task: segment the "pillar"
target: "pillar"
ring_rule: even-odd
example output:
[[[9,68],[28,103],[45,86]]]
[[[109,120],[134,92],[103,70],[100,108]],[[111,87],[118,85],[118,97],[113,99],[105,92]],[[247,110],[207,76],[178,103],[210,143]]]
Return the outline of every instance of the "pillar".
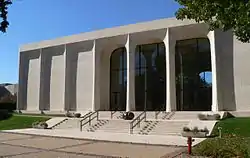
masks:
[[[97,46],[97,40],[94,40],[93,49],[92,48],[93,56],[93,83],[92,87],[93,86],[92,103],[92,111],[94,111],[99,110],[101,106],[100,103],[100,83],[101,85],[100,78],[100,66],[101,62],[100,58],[101,54],[99,53],[101,53],[99,47],[101,46]]]
[[[165,48],[166,54],[166,111],[168,112],[175,111],[176,109],[176,92],[175,73],[175,44],[176,42],[171,33],[170,29],[167,29],[166,35],[164,39]]]
[[[218,93],[219,87],[219,67],[219,57],[217,52],[220,52],[220,46],[218,42],[219,42],[216,37],[216,32],[218,31],[209,31],[208,35],[207,35],[210,42],[211,60],[212,78],[212,111],[216,112],[217,111],[222,110],[221,103],[222,99],[220,95],[220,93]]]
[[[127,39],[126,46],[125,44],[127,56],[127,87],[126,104],[126,111],[131,111],[135,110],[135,47],[136,47],[135,43],[133,43],[131,39],[131,35],[128,34]]]

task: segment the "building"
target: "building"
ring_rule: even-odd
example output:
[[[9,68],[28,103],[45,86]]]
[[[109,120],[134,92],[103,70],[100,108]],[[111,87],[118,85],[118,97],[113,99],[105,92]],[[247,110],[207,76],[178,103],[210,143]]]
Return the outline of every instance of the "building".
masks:
[[[250,45],[239,42],[233,35],[231,31],[223,32],[219,30],[209,31],[207,25],[203,23],[198,24],[189,20],[179,21],[174,18],[170,18],[106,29],[90,32],[24,45],[20,47],[18,109],[26,112],[51,111],[49,112],[82,111],[155,111],[244,111],[250,110],[250,85],[250,68],[249,56]]]

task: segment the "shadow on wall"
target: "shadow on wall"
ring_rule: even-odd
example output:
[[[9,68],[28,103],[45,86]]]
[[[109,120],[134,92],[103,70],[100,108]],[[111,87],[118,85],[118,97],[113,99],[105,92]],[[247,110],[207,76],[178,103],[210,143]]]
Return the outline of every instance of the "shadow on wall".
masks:
[[[65,49],[64,45],[60,45],[60,46],[46,48],[42,49],[42,52],[43,54],[41,58],[42,61],[41,74],[40,88],[40,99],[39,104],[42,105],[38,108],[41,110],[50,110],[50,106],[51,100],[50,95],[51,97],[51,75],[53,60],[54,57],[63,55],[65,51]]]
[[[79,102],[77,95],[77,93],[79,93],[78,89],[82,89],[83,88],[81,85],[77,85],[78,83],[76,82],[83,82],[84,80],[84,78],[83,77],[81,81],[76,81],[81,78],[80,71],[83,71],[84,66],[81,65],[82,61],[82,55],[85,55],[87,52],[92,51],[93,47],[94,46],[92,41],[85,41],[83,42],[79,42],[71,44],[68,44],[66,47],[67,51],[66,68],[66,75],[65,88],[66,86],[65,93],[65,101],[66,105],[65,106],[65,110],[76,111],[79,105],[76,105],[80,103]],[[85,94],[80,94],[83,95]]]
[[[31,60],[39,59],[40,55],[40,50],[31,50],[33,51],[29,51],[20,53],[20,65],[19,76],[19,80],[18,89],[21,90],[18,96],[19,107],[19,110],[26,110],[27,108],[27,103],[28,81],[29,75],[28,77],[29,71],[29,65],[31,64]]]
[[[220,69],[218,70],[220,75],[220,79],[219,82],[221,85],[219,90],[220,92],[220,89],[223,90],[222,95],[223,104],[223,109],[220,110],[229,111],[235,111],[236,109],[235,93],[234,70],[234,37],[232,31],[228,31],[226,32],[220,31],[219,34],[219,38],[217,41],[221,42],[216,44],[218,44],[220,48],[218,54],[218,60],[220,65]]]

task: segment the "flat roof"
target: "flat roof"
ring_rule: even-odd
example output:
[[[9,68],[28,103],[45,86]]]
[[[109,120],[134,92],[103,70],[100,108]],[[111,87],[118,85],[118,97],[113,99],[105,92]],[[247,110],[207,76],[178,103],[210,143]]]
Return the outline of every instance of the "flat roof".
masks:
[[[21,45],[20,49],[21,53],[22,51],[26,51],[43,48],[72,43],[83,41],[93,40],[108,37],[123,35],[131,33],[142,32],[151,30],[155,30],[173,27],[183,26],[193,24],[197,23],[193,20],[178,20],[175,18],[164,18],[166,19],[162,19],[145,22],[135,23],[137,24],[132,24],[110,28],[88,32],[73,35],[56,38],[57,39],[46,40],[39,42]]]

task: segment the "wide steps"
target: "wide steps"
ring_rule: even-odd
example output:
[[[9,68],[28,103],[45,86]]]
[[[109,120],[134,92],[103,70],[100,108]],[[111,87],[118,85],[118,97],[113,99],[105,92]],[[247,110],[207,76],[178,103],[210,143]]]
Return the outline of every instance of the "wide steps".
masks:
[[[191,120],[198,120],[198,114],[202,113],[200,112],[190,112],[184,111],[186,112],[175,112],[173,116],[172,115],[171,120],[188,120],[186,119]]]
[[[128,133],[129,129],[129,122],[124,120],[109,120],[109,122],[104,126],[97,130],[97,132],[107,132],[122,133]]]
[[[147,121],[146,125],[140,130],[139,134],[148,135],[180,135],[183,128],[183,127],[188,125],[189,123],[189,121]]]
[[[76,118],[69,118],[57,126],[54,127],[54,129],[68,129],[72,128],[73,129],[81,127],[80,126],[80,119]]]

